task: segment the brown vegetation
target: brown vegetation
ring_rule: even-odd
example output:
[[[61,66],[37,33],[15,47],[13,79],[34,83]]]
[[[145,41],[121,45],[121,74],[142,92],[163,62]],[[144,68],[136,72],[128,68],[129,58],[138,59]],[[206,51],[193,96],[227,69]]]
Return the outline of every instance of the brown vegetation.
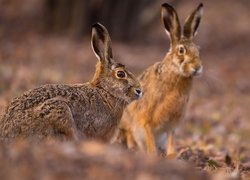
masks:
[[[205,175],[194,173],[194,169],[184,162],[170,161],[161,160],[160,158],[146,157],[145,155],[126,152],[120,148],[95,142],[86,142],[78,144],[70,143],[54,143],[30,144],[26,142],[21,141],[8,145],[0,144],[0,178],[3,179],[23,180],[30,179],[93,179],[136,179],[140,180],[145,179],[151,180],[156,179],[164,179],[166,178],[180,180],[205,180],[207,179]]]

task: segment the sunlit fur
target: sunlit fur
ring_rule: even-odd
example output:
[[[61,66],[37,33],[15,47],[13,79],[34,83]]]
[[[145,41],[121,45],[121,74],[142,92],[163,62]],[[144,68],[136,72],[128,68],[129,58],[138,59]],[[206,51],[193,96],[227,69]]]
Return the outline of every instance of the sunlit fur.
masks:
[[[123,143],[129,148],[134,148],[139,146],[140,149],[145,150],[149,153],[154,153],[156,150],[156,142],[162,134],[167,133],[168,137],[167,156],[175,153],[173,145],[173,132],[176,126],[181,120],[185,112],[192,84],[193,76],[200,74],[202,71],[202,66],[199,54],[199,47],[192,42],[193,36],[196,32],[198,25],[193,23],[199,23],[202,7],[201,3],[186,22],[191,24],[185,24],[187,34],[190,36],[179,35],[180,28],[177,14],[173,7],[165,3],[162,6],[162,17],[165,24],[165,30],[167,31],[171,41],[170,49],[162,61],[156,63],[143,72],[139,78],[144,94],[144,96],[139,100],[130,104],[124,111],[120,126],[120,130],[117,134],[116,141]],[[180,47],[186,48],[183,54],[179,52]]]
[[[199,55],[199,47],[196,45],[190,40],[183,37],[178,43],[173,45],[171,48],[169,53],[168,54],[169,58],[172,63],[170,64],[172,71],[174,71],[179,74],[183,76],[188,77],[195,75],[199,75],[202,71],[202,64]],[[182,46],[185,48],[186,52],[182,55],[181,56],[178,52],[180,46]]]

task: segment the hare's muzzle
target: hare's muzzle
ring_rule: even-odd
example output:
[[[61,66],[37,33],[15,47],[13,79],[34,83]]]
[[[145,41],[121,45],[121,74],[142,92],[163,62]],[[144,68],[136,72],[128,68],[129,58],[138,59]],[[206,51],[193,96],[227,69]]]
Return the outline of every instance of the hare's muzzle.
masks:
[[[142,90],[139,88],[135,88],[134,92],[135,92],[136,97],[139,98],[142,96]]]
[[[199,67],[193,68],[193,74],[194,76],[198,76],[202,74],[203,68],[202,66],[197,66]]]

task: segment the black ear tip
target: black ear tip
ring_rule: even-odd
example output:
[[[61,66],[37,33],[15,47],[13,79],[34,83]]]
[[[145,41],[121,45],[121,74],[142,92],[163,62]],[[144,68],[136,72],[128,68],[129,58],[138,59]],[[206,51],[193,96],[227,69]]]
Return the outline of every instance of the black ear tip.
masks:
[[[160,6],[163,7],[171,6],[167,3],[164,3]]]
[[[93,24],[92,27],[93,28],[102,29],[103,28],[103,24],[102,26],[99,22],[97,22]]]
[[[165,3],[160,6],[163,8],[172,9],[170,10],[174,9],[172,6],[167,3]]]
[[[202,8],[204,6],[203,3],[200,3],[198,7],[198,8]]]
[[[92,28],[95,28],[100,25],[99,24],[98,22],[93,24],[92,23]]]
[[[100,23],[98,22],[94,24],[93,23],[92,28],[93,33],[94,31],[98,33],[99,35],[105,33],[106,31],[105,27]]]

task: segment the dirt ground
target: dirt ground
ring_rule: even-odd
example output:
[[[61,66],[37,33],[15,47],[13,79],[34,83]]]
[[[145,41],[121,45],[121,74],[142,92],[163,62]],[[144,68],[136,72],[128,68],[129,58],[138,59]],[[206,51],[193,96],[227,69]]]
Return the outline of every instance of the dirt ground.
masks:
[[[218,3],[217,7],[223,6],[219,16],[214,18],[214,9],[212,8],[205,14],[195,42],[201,46],[201,56],[204,66],[204,72],[202,76],[195,79],[190,101],[184,121],[178,128],[176,133],[177,137],[176,145],[179,153],[179,158],[195,166],[198,171],[203,171],[213,174],[225,173],[230,176],[235,177],[240,176],[244,179],[250,179],[250,78],[250,53],[249,49],[250,45],[249,2],[245,8],[237,3],[233,4],[234,8],[228,8],[226,3]],[[43,35],[31,32],[11,35],[2,32],[0,43],[0,107],[2,111],[12,98],[29,89],[46,83],[80,83],[88,81],[93,75],[97,60],[91,50],[89,38],[76,40],[68,37],[51,35]],[[138,75],[149,66],[163,58],[168,49],[168,39],[163,30],[161,25],[154,28],[155,36],[150,37],[143,43],[137,43],[127,44],[115,41],[113,43],[113,52],[116,60],[125,64],[130,70]],[[186,9],[180,15],[185,16],[185,12],[192,8],[184,4],[178,8]],[[207,8],[212,7],[212,3],[207,3]],[[224,22],[223,26],[219,23]]]

